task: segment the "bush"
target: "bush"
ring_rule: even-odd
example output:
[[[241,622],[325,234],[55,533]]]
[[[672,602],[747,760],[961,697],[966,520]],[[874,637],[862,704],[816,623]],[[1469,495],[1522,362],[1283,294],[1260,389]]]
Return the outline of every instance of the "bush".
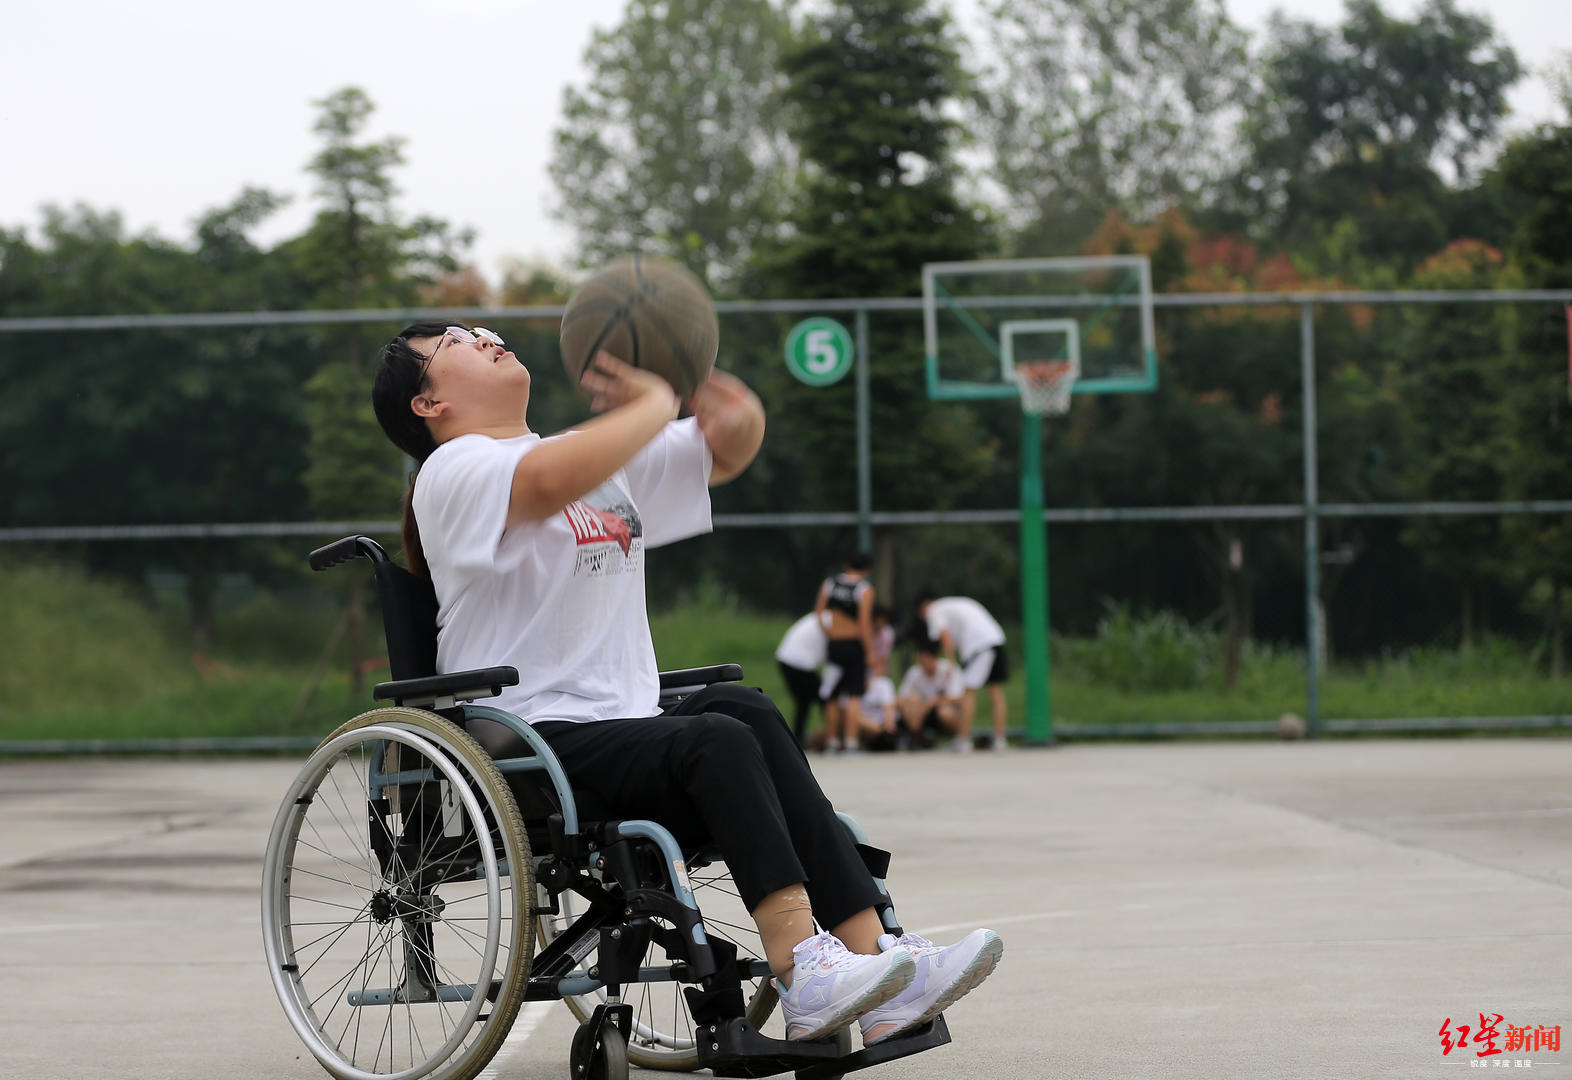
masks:
[[[1192,689],[1205,685],[1218,669],[1221,649],[1217,635],[1193,627],[1177,614],[1163,611],[1137,617],[1127,605],[1110,603],[1098,626],[1095,639],[1055,639],[1055,668],[1066,676],[1121,691],[1162,691]]]
[[[0,641],[5,642],[6,654],[0,665],[0,721],[42,703],[63,698],[84,704],[107,706],[156,693],[170,681],[172,671],[190,680],[192,671],[168,641],[155,614],[129,588],[56,565],[17,565],[0,572]]]
[[[1527,649],[1510,639],[1487,635],[1466,652],[1454,646],[1423,646],[1385,655],[1375,667],[1384,678],[1427,680],[1441,679],[1489,680],[1534,678],[1538,673],[1541,658],[1540,649]]]
[[[283,593],[249,588],[215,606],[212,652],[233,664],[314,664],[341,617],[346,601],[343,585],[366,564],[359,563],[343,570],[339,578],[329,583],[318,579],[315,589],[296,588]],[[385,654],[381,617],[374,592],[368,582],[363,594],[365,599],[364,646],[368,658]],[[334,660],[334,670],[344,667],[342,660]],[[341,643],[337,655],[347,655]]]

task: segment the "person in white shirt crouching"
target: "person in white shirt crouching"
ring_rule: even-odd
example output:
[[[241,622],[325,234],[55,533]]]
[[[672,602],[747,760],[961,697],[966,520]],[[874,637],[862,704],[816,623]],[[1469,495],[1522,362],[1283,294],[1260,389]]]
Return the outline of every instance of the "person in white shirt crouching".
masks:
[[[940,655],[940,645],[929,638],[921,636],[916,644],[916,661],[903,676],[897,695],[897,706],[912,745],[925,748],[932,745],[936,736],[955,737],[961,731],[962,711],[966,689],[957,665]]]

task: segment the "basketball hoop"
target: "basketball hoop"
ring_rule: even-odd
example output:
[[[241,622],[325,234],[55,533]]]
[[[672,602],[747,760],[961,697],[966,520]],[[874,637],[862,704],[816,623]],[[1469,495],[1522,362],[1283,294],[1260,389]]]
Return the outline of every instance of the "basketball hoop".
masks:
[[[1065,415],[1069,410],[1074,383],[1078,373],[1076,365],[1069,361],[1036,361],[1017,363],[1014,368],[1023,411],[1034,415]]]

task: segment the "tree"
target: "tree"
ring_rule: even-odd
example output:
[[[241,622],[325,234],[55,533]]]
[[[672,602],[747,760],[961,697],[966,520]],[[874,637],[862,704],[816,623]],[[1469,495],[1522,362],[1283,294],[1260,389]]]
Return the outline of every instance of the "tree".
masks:
[[[280,301],[294,303],[299,301],[299,287],[283,274],[284,266],[252,241],[249,233],[289,203],[288,196],[247,185],[231,203],[199,215],[195,227],[197,259],[208,272],[206,276],[208,302],[217,310],[243,310],[260,307],[268,308]]]
[[[1244,35],[1230,20],[1220,0],[1164,0],[1157,4],[1123,0],[1008,0],[987,7],[993,52],[1001,62],[989,75],[979,118],[989,150],[989,175],[1003,199],[1018,251],[1047,254],[1077,250],[1110,210],[1132,220],[1150,220],[1165,207],[1194,205],[1210,183],[1222,179],[1230,148],[1224,120],[1244,87],[1247,58]]]
[[[1553,94],[1565,115],[1564,120],[1572,121],[1572,49],[1561,50],[1558,59],[1548,64],[1544,74]]]
[[[788,122],[801,162],[783,235],[760,247],[753,269],[762,288],[784,297],[905,296],[915,291],[924,262],[974,258],[991,247],[990,223],[957,195],[958,168],[953,158],[956,126],[948,113],[969,82],[959,63],[952,23],[923,0],[839,0],[807,23],[783,57]],[[967,409],[928,401],[923,376],[921,339],[915,319],[880,319],[870,325],[872,429],[882,434],[871,449],[880,508],[947,506],[964,495],[995,452],[994,442]],[[791,416],[799,437],[769,440],[750,489],[764,507],[804,507],[804,492],[813,492],[826,510],[855,506],[854,399],[850,380],[832,389],[812,389],[793,382],[777,362],[762,367],[759,391],[773,414]],[[846,553],[826,537],[811,541],[797,536],[784,538],[783,562],[797,565],[796,582],[811,580]],[[893,557],[887,536],[879,564],[886,575]]]
[[[1240,217],[1263,235],[1277,233],[1287,245],[1327,244],[1340,222],[1351,223],[1343,238],[1345,272],[1358,257],[1397,262],[1407,269],[1447,243],[1443,166],[1462,182],[1488,151],[1507,109],[1506,92],[1523,74],[1514,51],[1498,39],[1488,16],[1464,14],[1449,0],[1428,0],[1411,21],[1388,16],[1376,0],[1349,0],[1343,22],[1335,28],[1273,15],[1260,83],[1247,105],[1241,132],[1249,154],[1233,188]]]
[[[992,246],[989,222],[961,200],[956,190],[960,171],[953,157],[958,125],[945,112],[971,86],[952,41],[958,36],[948,15],[930,10],[925,0],[839,0],[819,19],[811,19],[782,60],[788,79],[788,122],[803,164],[789,213],[786,236],[762,260],[774,288],[795,296],[878,296],[910,294],[924,262],[973,257]]]
[[[1518,349],[1519,330],[1515,309],[1505,305],[1481,310],[1475,305],[1428,304],[1407,313],[1408,331],[1402,347],[1405,412],[1412,427],[1412,490],[1420,499],[1492,501],[1503,497],[1506,459],[1510,441],[1504,398],[1509,383],[1506,374]],[[1504,571],[1500,519],[1493,517],[1424,517],[1409,523],[1404,535],[1426,566],[1458,588],[1460,644],[1464,652],[1472,649],[1481,614],[1479,600],[1484,586]],[[1504,255],[1481,242],[1457,241],[1425,262],[1416,276],[1415,286],[1426,289],[1479,289],[1513,283],[1504,276]]]
[[[410,304],[438,272],[454,270],[457,264],[445,250],[429,251],[425,243],[447,239],[447,225],[427,219],[406,223],[395,211],[393,169],[403,163],[402,138],[356,143],[375,108],[364,92],[351,86],[315,103],[320,112],[314,128],[326,143],[307,168],[318,180],[316,195],[324,201],[308,231],[291,245],[313,293],[312,306],[328,308],[387,307]],[[324,517],[384,515],[401,495],[396,451],[387,443],[370,409],[364,341],[359,323],[350,323],[342,333],[338,361],[324,365],[307,385],[311,433],[305,483],[316,512]]]
[[[86,365],[62,362],[62,336],[8,334],[0,341],[9,392],[0,411],[0,464],[10,479],[3,520],[10,525],[81,525],[256,521],[303,516],[306,512],[298,477],[304,462],[304,423],[298,408],[298,387],[315,362],[299,332],[212,328],[203,330],[140,329],[73,334],[71,352],[90,359]],[[248,235],[282,200],[250,189],[229,204],[199,217],[195,250],[151,234],[128,237],[119,214],[82,207],[46,210],[37,247],[19,233],[0,236],[0,314],[84,315],[297,307],[304,299],[285,262],[256,247]],[[78,555],[91,568],[142,581],[151,567],[177,569],[184,579],[192,633],[199,650],[211,636],[217,571],[213,540],[181,540],[152,545],[91,544]],[[223,541],[227,566],[265,574],[273,568],[264,544]]]
[[[593,76],[588,86],[566,88],[550,171],[557,188],[557,212],[576,229],[581,264],[593,267],[627,251],[655,249],[677,258],[720,290],[732,285],[753,244],[775,221],[788,148],[780,133],[778,94],[781,78],[777,63],[788,25],[770,0],[629,0],[620,27],[594,34],[583,61]]]
[[[401,138],[358,142],[375,107],[363,91],[349,86],[315,103],[320,111],[314,128],[325,144],[307,167],[319,182],[315,193],[324,201],[308,231],[290,246],[314,291],[313,306],[329,308],[390,307],[412,304],[433,279],[458,267],[453,252],[467,246],[470,237],[431,217],[405,221],[395,209],[393,169],[404,162]],[[314,511],[321,517],[381,517],[400,504],[403,486],[401,457],[383,435],[371,409],[364,342],[360,323],[350,323],[342,332],[337,358],[323,365],[307,383],[308,465],[302,477]],[[354,689],[360,688],[363,623],[361,581],[353,581],[347,613],[350,645],[350,675]]]
[[[1522,343],[1505,390],[1509,430],[1515,434],[1504,465],[1508,497],[1530,499],[1572,497],[1572,389],[1566,370],[1569,347],[1567,318],[1560,305],[1544,305],[1525,310]],[[1547,125],[1510,143],[1499,161],[1498,171],[1517,208],[1514,254],[1530,287],[1565,288],[1572,284],[1572,124]],[[1550,669],[1557,678],[1565,672],[1565,620],[1572,564],[1572,526],[1564,516],[1524,516],[1508,522],[1507,531],[1529,590],[1549,616]],[[1572,92],[1572,65],[1566,66],[1568,90]],[[1572,117],[1571,93],[1565,101]]]
[[[1129,499],[1139,504],[1251,504],[1295,486],[1300,458],[1292,386],[1281,364],[1273,363],[1295,323],[1291,314],[1267,308],[1166,311],[1160,327],[1161,379],[1153,393],[1093,399],[1071,413],[1059,451],[1064,500],[1074,505]],[[1087,244],[1088,253],[1106,255],[1142,253],[1150,257],[1157,292],[1224,292],[1301,285],[1284,260],[1262,259],[1250,243],[1231,237],[1203,237],[1179,211],[1169,211],[1150,227],[1132,226],[1111,214]],[[1244,644],[1251,632],[1251,578],[1266,555],[1254,549],[1243,523],[1232,519],[1194,533],[1200,563],[1196,577],[1212,586],[1224,631],[1223,676],[1225,689],[1234,688]],[[1128,573],[1128,552],[1112,556],[1121,573]]]
[[[502,303],[509,306],[551,306],[565,304],[572,293],[574,287],[555,266],[512,259],[505,268],[500,293]]]

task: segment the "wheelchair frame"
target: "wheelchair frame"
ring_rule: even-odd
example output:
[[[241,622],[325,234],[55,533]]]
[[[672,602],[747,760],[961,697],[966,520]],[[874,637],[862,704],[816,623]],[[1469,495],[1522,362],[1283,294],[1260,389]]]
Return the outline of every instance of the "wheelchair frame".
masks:
[[[648,820],[583,821],[565,771],[545,740],[525,721],[506,711],[472,703],[519,681],[516,669],[504,667],[435,675],[436,600],[430,585],[394,564],[375,540],[352,535],[310,553],[311,568],[321,570],[361,557],[370,560],[382,607],[393,680],[376,686],[372,697],[394,705],[360,715],[329,736],[308,761],[283,801],[271,832],[264,866],[262,917],[269,970],[290,1023],[327,1071],[346,1080],[469,1080],[494,1056],[521,1002],[606,995],[581,1021],[569,1054],[572,1080],[626,1080],[632,1011],[620,992],[629,984],[681,982],[692,1027],[691,1049],[638,1062],[652,1068],[710,1070],[717,1076],[756,1077],[791,1071],[804,1080],[824,1080],[948,1043],[943,1015],[910,1033],[852,1053],[849,1028],[830,1041],[808,1042],[769,1038],[758,1029],[774,1005],[768,964],[708,932],[687,872],[710,861],[704,852],[685,851],[666,827]],[[324,777],[353,747],[361,747],[369,829],[364,850],[374,884],[379,866],[384,884],[365,901],[351,926],[401,925],[402,976],[388,956],[388,987],[331,985],[331,1016],[341,996],[354,1016],[367,1005],[410,1008],[419,1001],[464,1005],[436,1053],[410,1047],[409,1068],[380,1071],[381,1047],[370,1071],[324,1041],[329,1032],[313,1010],[326,993],[307,1001],[293,931],[291,882],[299,875],[325,876],[293,861],[303,844],[307,861],[323,848],[300,836]],[[447,903],[435,890],[443,884],[484,880],[486,904],[484,950],[463,941],[481,960],[479,979],[468,983],[441,980],[432,931]],[[741,667],[730,664],[660,673],[663,706],[714,683],[741,680]],[[890,856],[872,847],[855,820],[839,814],[878,884],[881,919],[892,933],[901,933],[883,880]],[[493,760],[464,731],[472,719],[502,724],[524,742],[526,755]],[[582,897],[588,907],[534,952],[538,916],[562,914],[558,900],[567,894]],[[509,877],[513,908],[505,970],[491,979],[501,953],[502,879]],[[420,822],[416,867],[392,890],[390,867],[409,868],[410,829]],[[503,1024],[464,1046],[465,1025],[493,1023]],[[765,989],[744,1002],[742,980],[758,980]],[[654,946],[664,949],[669,964],[645,963]],[[453,829],[454,816],[474,822],[473,830]],[[418,867],[429,853],[436,880]]]

